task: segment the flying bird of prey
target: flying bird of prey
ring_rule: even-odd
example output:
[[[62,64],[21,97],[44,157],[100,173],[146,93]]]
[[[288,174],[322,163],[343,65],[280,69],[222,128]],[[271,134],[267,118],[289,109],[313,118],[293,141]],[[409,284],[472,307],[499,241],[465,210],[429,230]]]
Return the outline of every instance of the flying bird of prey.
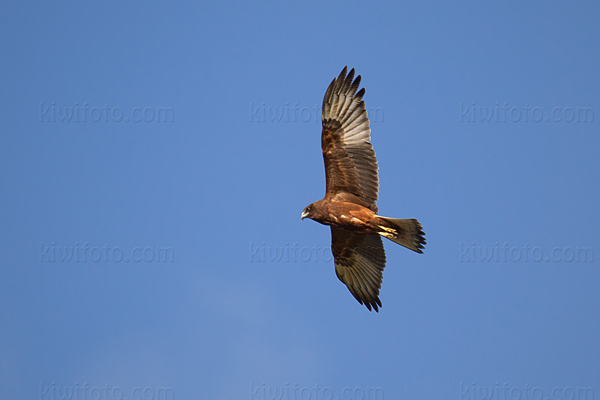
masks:
[[[396,219],[379,216],[376,204],[379,184],[377,160],[370,141],[369,121],[363,99],[365,89],[358,90],[362,76],[354,77],[354,68],[348,74],[346,66],[337,78],[333,79],[325,94],[322,109],[322,135],[321,140],[326,176],[326,194],[324,198],[309,205],[302,211],[301,218],[309,218],[331,227],[332,245],[336,274],[360,304],[364,304],[370,311],[382,306],[379,295],[386,258],[381,236],[420,254],[426,242],[420,223],[415,219]]]

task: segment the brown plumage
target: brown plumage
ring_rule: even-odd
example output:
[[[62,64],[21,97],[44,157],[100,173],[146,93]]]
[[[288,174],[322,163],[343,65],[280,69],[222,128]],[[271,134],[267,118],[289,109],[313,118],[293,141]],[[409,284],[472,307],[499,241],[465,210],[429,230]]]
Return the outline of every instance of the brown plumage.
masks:
[[[307,206],[302,213],[302,220],[307,217],[323,224],[331,226],[332,246],[337,277],[345,284],[357,301],[371,310],[382,306],[379,295],[386,259],[381,236],[421,254],[426,242],[421,226],[416,219],[395,219],[378,216],[376,203],[379,185],[377,160],[370,141],[370,129],[365,104],[362,98],[365,92],[364,88],[357,92],[361,78],[359,74],[354,80],[354,68],[348,74],[346,66],[329,86],[324,97],[322,111],[322,147],[326,176],[326,194],[324,198]]]

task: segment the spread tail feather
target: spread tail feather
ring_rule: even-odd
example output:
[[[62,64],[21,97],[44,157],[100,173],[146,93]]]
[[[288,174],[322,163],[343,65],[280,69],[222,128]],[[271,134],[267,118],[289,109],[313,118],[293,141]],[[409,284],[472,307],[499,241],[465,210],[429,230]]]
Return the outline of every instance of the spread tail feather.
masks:
[[[398,219],[383,217],[380,216],[381,222],[379,226],[383,230],[378,234],[394,242],[418,253],[423,253],[422,249],[426,243],[424,236],[425,235],[419,222],[415,219]]]

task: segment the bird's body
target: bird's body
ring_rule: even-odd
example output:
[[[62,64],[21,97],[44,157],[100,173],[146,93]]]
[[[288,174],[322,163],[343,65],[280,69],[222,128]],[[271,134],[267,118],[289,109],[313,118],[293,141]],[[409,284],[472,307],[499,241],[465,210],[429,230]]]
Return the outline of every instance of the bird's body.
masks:
[[[322,114],[323,130],[321,140],[326,173],[326,196],[306,207],[301,215],[302,219],[307,217],[330,227],[332,232],[332,248],[337,276],[348,288],[355,298],[369,309],[381,307],[381,302],[378,297],[386,260],[381,237],[389,239],[416,252],[421,253],[425,240],[419,222],[415,219],[395,219],[379,216],[376,201],[378,197],[378,166],[370,140],[369,122],[363,100],[364,88],[357,92],[360,81],[360,75],[354,80],[354,68],[348,74],[346,66],[339,76],[332,81],[324,97]]]
[[[314,203],[319,214],[314,214],[311,218],[319,223],[353,231],[361,231],[365,232],[376,233],[377,229],[373,223],[373,219],[377,214],[368,208],[356,203],[348,200],[353,200],[344,197],[352,197],[345,195],[339,195],[325,198]]]

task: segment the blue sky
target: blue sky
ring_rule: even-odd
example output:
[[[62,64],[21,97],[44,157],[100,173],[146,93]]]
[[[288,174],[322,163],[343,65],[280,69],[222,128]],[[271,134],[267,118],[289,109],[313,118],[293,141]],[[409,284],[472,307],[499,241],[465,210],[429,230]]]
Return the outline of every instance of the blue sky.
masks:
[[[591,1],[347,2],[120,2],[112,1],[4,1],[0,7],[0,122],[0,398],[5,399],[92,399],[387,399],[580,399],[600,396],[599,240],[600,60],[600,5]],[[328,84],[346,64],[361,74],[380,171],[380,213],[388,217],[420,219],[427,236],[426,254],[417,255],[386,240],[387,262],[381,296],[384,308],[377,314],[358,304],[336,277],[329,250],[330,229],[299,217],[303,208],[325,194],[318,111]]]

